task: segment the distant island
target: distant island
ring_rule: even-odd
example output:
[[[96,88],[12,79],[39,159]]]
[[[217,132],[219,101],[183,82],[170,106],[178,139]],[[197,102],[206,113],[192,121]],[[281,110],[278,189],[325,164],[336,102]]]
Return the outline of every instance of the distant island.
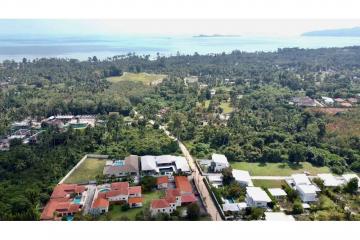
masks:
[[[334,37],[360,37],[360,27],[355,27],[353,28],[335,29],[322,30],[318,31],[314,31],[303,33],[302,36],[315,36]]]
[[[241,37],[241,35],[230,35],[214,34],[209,35],[203,34],[198,34],[200,35],[196,35],[192,37],[200,38],[204,38],[219,37]]]

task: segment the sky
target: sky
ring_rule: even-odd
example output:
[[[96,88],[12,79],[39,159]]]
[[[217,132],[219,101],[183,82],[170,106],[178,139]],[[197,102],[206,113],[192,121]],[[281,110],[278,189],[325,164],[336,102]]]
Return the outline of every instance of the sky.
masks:
[[[350,28],[360,26],[360,19],[352,20],[282,20],[269,19],[247,20],[242,19],[234,20],[229,19],[225,20],[206,19],[198,20],[181,20],[171,19],[167,20],[161,19],[111,20],[47,20],[43,19],[19,20],[2,19],[0,22],[0,35],[62,35],[124,35],[128,34],[145,35],[185,35],[208,34],[227,34],[249,36],[298,36],[305,32],[310,31],[329,29]]]

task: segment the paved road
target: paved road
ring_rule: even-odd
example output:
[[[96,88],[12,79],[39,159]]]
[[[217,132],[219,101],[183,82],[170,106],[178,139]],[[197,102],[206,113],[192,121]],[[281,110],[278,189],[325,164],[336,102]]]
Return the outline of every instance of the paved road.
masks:
[[[160,126],[159,128],[163,130],[164,130],[165,134],[171,138],[172,139],[177,140],[177,141],[182,152],[184,156],[187,160],[190,167],[192,171],[192,175],[191,176],[194,180],[196,186],[203,200],[204,205],[208,213],[213,221],[222,221],[221,217],[211,197],[209,192],[206,187],[204,182],[203,181],[203,177],[196,166],[194,160],[187,149],[183,143],[182,143],[167,130],[165,126]],[[151,121],[148,122],[152,125],[154,124],[154,121],[149,120]],[[136,114],[138,114],[137,111]]]
[[[91,207],[95,192],[96,188],[94,185],[88,185],[87,188],[88,188],[87,193],[88,195],[86,199],[84,204],[83,215],[84,215],[88,214]]]
[[[204,204],[210,216],[213,221],[222,221],[222,220],[218,211],[211,197],[209,192],[206,187],[204,181],[203,183],[203,178],[195,164],[194,160],[185,146],[185,145],[178,141],[179,145],[180,148],[183,154],[188,161],[190,167],[193,172],[192,175],[193,178],[196,186],[198,190],[204,201]]]

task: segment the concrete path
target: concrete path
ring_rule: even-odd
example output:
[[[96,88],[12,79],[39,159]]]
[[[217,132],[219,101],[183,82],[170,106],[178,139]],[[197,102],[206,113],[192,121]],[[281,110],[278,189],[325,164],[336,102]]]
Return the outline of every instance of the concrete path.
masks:
[[[94,185],[87,185],[88,190],[87,191],[88,196],[87,197],[84,204],[83,215],[84,215],[88,214],[91,208],[91,207],[93,200],[96,188],[96,186]]]

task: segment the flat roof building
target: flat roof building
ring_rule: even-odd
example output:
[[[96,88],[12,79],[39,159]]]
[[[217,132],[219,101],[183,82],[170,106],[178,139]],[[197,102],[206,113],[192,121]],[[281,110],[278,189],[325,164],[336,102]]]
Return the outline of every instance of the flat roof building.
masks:
[[[248,171],[233,169],[232,172],[233,178],[234,176],[236,183],[237,181],[240,185],[247,186],[253,186],[253,181],[252,183],[251,177]]]

